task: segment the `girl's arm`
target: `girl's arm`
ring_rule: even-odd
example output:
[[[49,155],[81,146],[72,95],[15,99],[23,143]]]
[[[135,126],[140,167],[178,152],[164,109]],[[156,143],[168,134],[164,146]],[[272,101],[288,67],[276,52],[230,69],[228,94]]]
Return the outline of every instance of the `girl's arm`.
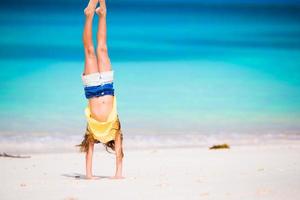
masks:
[[[122,168],[123,154],[122,141],[122,137],[121,133],[120,133],[116,135],[115,142],[116,161],[116,169],[115,176],[111,178],[116,179],[120,179],[125,178],[122,175]]]
[[[94,148],[94,142],[90,141],[89,143],[88,150],[86,153],[86,179],[97,179],[97,177],[94,177],[92,173],[92,163]]]

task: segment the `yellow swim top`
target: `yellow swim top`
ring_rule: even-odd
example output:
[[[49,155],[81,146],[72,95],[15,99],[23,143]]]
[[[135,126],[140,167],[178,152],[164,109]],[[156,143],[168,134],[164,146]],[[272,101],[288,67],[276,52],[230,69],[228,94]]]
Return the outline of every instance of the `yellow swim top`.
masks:
[[[115,139],[116,132],[117,133],[120,129],[120,123],[118,118],[117,109],[117,103],[116,96],[114,96],[113,107],[111,112],[108,117],[107,121],[103,122],[98,121],[95,119],[91,117],[91,113],[88,105],[85,109],[85,115],[87,120],[88,126],[87,125],[88,130],[92,135],[94,139],[99,141],[102,143],[106,143],[110,141]]]

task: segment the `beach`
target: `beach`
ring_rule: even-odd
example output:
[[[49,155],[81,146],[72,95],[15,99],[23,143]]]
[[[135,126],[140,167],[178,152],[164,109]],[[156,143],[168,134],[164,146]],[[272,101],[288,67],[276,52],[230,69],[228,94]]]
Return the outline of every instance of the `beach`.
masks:
[[[124,165],[124,173],[125,179],[119,180],[108,179],[114,174],[114,155],[107,153],[98,147],[95,152],[93,171],[95,176],[99,176],[99,180],[84,180],[85,168],[84,154],[75,152],[67,153],[52,153],[32,154],[30,158],[0,158],[0,178],[2,183],[0,189],[0,196],[2,200],[25,199],[66,199],[70,200],[81,199],[151,199],[259,199],[269,200],[297,199],[299,195],[300,181],[300,141],[290,141],[279,144],[247,145],[233,146],[229,149],[213,150],[204,147],[198,148],[152,148],[141,150],[135,149],[125,150]]]
[[[84,67],[84,50],[82,42],[82,35],[85,19],[83,11],[88,1],[54,0],[3,1],[0,10],[0,154],[23,155],[31,158],[15,158],[0,156],[0,200],[28,199],[33,200],[47,199],[78,200],[101,199],[174,200],[178,199],[245,200],[299,200],[300,175],[300,2],[292,0],[225,0],[162,0],[158,1],[138,0],[107,1],[108,10],[107,21],[107,42],[114,75],[114,87],[118,102],[118,112],[124,137],[124,180],[109,179],[115,171],[114,155],[106,152],[101,145],[96,145],[93,167],[94,175],[99,176],[99,180],[85,180],[85,155],[74,146],[82,141],[87,125],[84,113],[87,103],[81,78]],[[231,149],[209,150],[210,145],[228,143]],[[93,32],[95,37],[98,17],[94,17]]]

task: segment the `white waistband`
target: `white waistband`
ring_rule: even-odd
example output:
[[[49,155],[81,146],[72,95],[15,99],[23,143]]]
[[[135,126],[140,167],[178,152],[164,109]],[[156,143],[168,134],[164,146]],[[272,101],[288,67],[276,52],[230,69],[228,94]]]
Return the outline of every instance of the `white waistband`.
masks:
[[[113,82],[114,76],[114,71],[106,71],[99,73],[99,72],[86,75],[83,75],[82,73],[82,77],[83,85],[86,86],[96,86],[101,85],[105,83],[108,83]]]
[[[82,79],[84,87],[85,86],[94,86],[101,85],[100,74],[99,72],[95,73],[94,73],[86,75],[82,75]]]
[[[113,82],[114,76],[114,72],[113,70],[111,71],[100,72],[100,78],[102,82],[102,83]]]

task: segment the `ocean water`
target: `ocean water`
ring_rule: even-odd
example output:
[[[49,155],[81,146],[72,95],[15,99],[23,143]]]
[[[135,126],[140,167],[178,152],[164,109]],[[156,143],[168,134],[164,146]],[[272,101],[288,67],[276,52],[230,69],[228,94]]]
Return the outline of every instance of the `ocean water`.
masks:
[[[242,137],[248,141],[267,141],[273,138],[299,139],[300,130],[300,4],[296,1],[249,1],[241,3],[237,1],[167,1],[146,1],[129,0],[125,1],[108,1],[108,40],[109,52],[115,74],[115,88],[118,101],[118,108],[123,130],[128,146],[140,147],[158,144],[162,146],[187,145],[196,146],[221,141],[242,141]],[[33,141],[37,150],[42,148],[55,149],[59,143],[63,149],[81,139],[86,125],[83,113],[86,103],[80,78],[83,68],[82,30],[84,21],[83,10],[86,2],[56,1],[29,1],[2,3],[0,15],[0,136],[1,150],[16,150],[16,143],[30,152]],[[97,17],[95,17],[94,32],[97,28]]]

